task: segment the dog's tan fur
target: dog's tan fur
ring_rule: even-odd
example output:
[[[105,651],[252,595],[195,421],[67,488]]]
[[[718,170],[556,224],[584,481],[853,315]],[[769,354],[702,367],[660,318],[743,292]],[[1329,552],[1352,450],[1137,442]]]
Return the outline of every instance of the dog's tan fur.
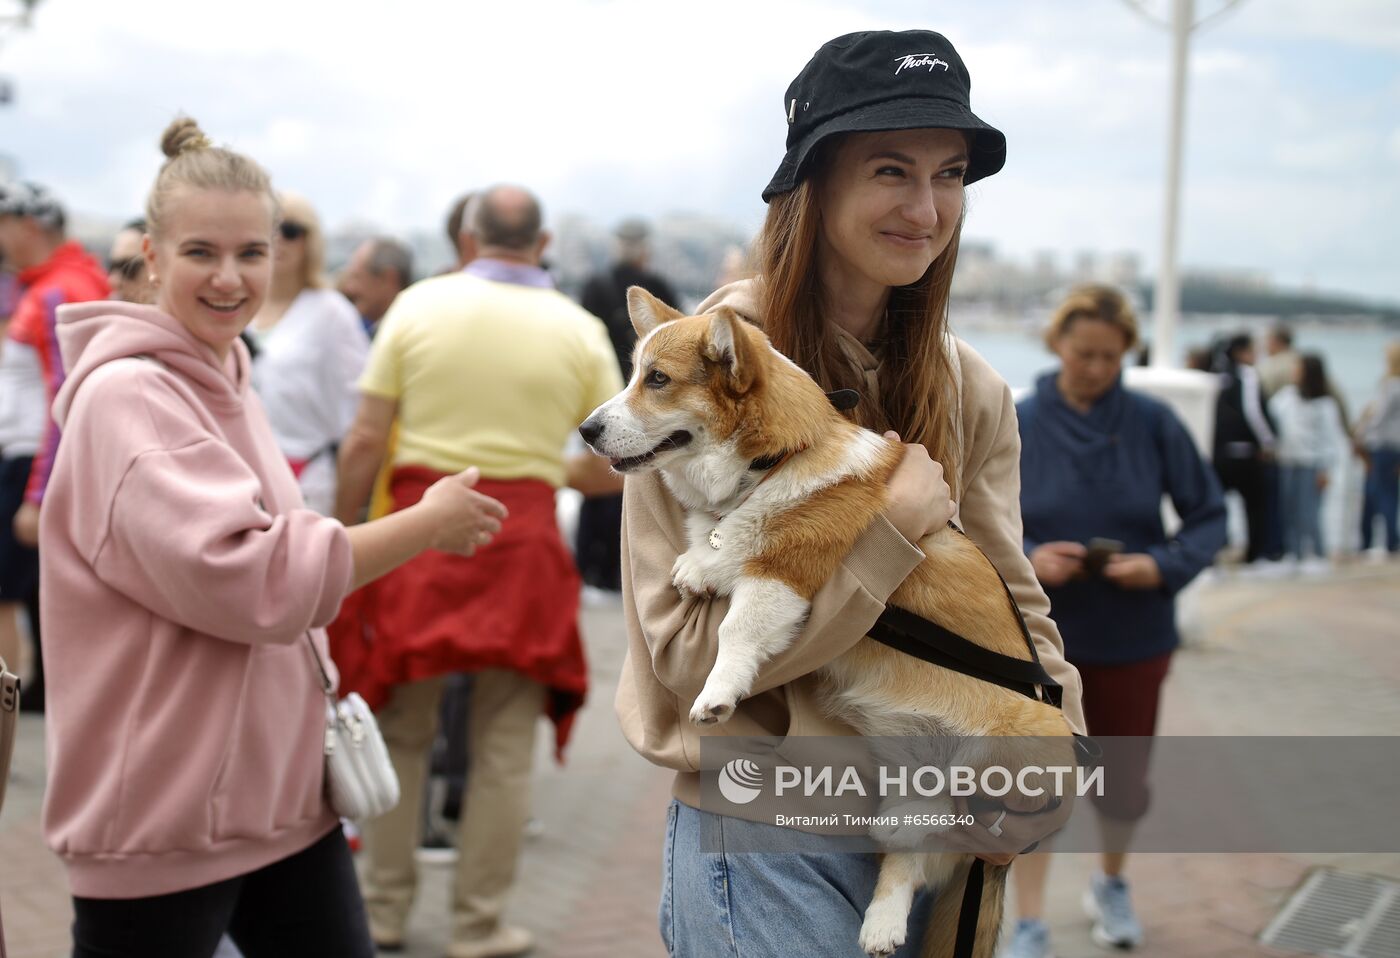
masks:
[[[690,550],[679,558],[673,573],[680,588],[735,596],[721,631],[718,660],[691,714],[701,724],[722,723],[749,689],[758,665],[794,638],[812,598],[887,503],[887,483],[902,457],[902,446],[864,431],[837,412],[814,381],[772,349],[763,333],[725,308],[701,317],[685,317],[636,288],[628,298],[640,341],[628,390],[590,416],[642,435],[657,421],[685,421],[702,433],[685,449],[658,455],[654,464],[690,514]],[[923,662],[867,638],[823,670],[830,710],[866,736],[936,735],[1068,737],[1070,729],[1056,708],[1013,691]],[[952,529],[935,531],[919,544],[927,556],[892,596],[891,603],[935,621],[986,649],[1027,661],[1032,657],[997,571],[969,539]],[[911,893],[923,884],[961,886],[972,858],[964,854],[929,855],[900,852],[886,855],[860,943],[872,954],[887,954],[903,942]],[[1006,868],[990,867],[979,924],[977,956],[991,958],[1000,921]],[[944,893],[925,946],[925,955],[950,956],[960,894]],[[744,463],[766,457],[786,457],[764,477],[742,477]],[[715,552],[697,537],[711,523],[723,536],[723,551]],[[737,462],[741,478],[704,461],[706,454],[721,465]],[[1017,757],[999,751],[996,763],[1016,767]],[[660,371],[670,383],[648,387],[648,378]],[[611,456],[605,434],[593,445]],[[1068,746],[1060,757],[1070,764]]]

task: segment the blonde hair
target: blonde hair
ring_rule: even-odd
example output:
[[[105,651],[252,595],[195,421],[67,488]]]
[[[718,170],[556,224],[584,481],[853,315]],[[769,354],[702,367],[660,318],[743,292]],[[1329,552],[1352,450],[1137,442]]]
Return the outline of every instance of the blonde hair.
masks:
[[[172,194],[184,186],[193,189],[213,189],[235,192],[247,191],[266,196],[275,219],[277,204],[267,173],[252,159],[226,148],[214,146],[192,117],[177,117],[165,130],[160,141],[161,150],[167,158],[160,170],[146,202],[147,231],[158,237],[163,229]]]
[[[947,247],[915,284],[891,289],[886,321],[879,396],[868,395],[861,372],[845,357],[836,335],[825,320],[816,254],[821,220],[815,171],[790,191],[773,197],[762,229],[755,243],[754,260],[762,277],[759,315],[774,346],[810,374],[825,390],[854,389],[862,395],[854,416],[861,425],[878,430],[895,429],[905,442],[925,444],[931,457],[944,465],[946,479],[957,496],[961,457],[952,420],[955,410],[953,364],[948,352],[947,319],[950,288],[959,246],[961,218]]]
[[[1400,377],[1400,341],[1394,341],[1387,346],[1386,351],[1386,359],[1388,372],[1388,376],[1393,377]]]
[[[304,288],[326,288],[328,283],[324,274],[325,252],[325,237],[318,216],[309,201],[301,195],[288,192],[280,192],[277,196],[281,213],[280,221],[296,223],[307,230],[302,241],[305,245],[301,280]]]
[[[1073,288],[1052,315],[1044,334],[1044,342],[1053,352],[1057,341],[1067,330],[1071,323],[1077,319],[1097,320],[1107,323],[1120,331],[1125,339],[1125,352],[1137,346],[1139,335],[1137,319],[1133,310],[1121,292],[1112,286],[1101,284],[1084,284]]]

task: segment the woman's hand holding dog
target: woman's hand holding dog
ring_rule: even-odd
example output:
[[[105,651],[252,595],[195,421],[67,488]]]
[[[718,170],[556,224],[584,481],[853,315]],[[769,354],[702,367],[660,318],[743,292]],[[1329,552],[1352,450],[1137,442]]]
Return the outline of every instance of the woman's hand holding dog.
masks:
[[[956,505],[951,498],[951,491],[945,479],[942,465],[931,459],[925,445],[906,443],[904,456],[888,482],[889,500],[884,513],[887,519],[909,542],[916,544],[927,535],[944,527],[956,513]],[[900,437],[895,431],[885,432],[885,437],[898,441]]]
[[[1073,795],[1059,798],[1018,796],[1014,792],[1000,800],[953,798],[958,815],[974,815],[975,824],[962,826],[947,833],[941,839],[956,850],[969,852],[992,865],[1010,865],[1016,858],[1066,825],[1072,811]],[[991,830],[994,825],[1000,834],[994,835]]]

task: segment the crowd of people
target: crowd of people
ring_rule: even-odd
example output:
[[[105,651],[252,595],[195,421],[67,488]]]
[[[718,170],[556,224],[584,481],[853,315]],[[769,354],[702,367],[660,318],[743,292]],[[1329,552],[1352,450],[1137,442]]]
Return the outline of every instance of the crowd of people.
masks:
[[[1264,574],[1325,572],[1356,543],[1361,551],[1377,558],[1397,554],[1397,467],[1393,452],[1400,444],[1400,340],[1388,345],[1373,393],[1354,419],[1320,352],[1301,352],[1294,347],[1294,330],[1282,324],[1269,328],[1258,345],[1249,333],[1232,334],[1188,354],[1188,366],[1220,376],[1213,428],[1212,460],[1224,489],[1239,494],[1245,519],[1243,562]],[[1323,519],[1324,494],[1353,455],[1364,471],[1359,519],[1342,510],[1347,522],[1337,541],[1327,541]]]
[[[462,195],[447,217],[455,267],[418,279],[409,248],[389,236],[367,239],[331,278],[321,222],[308,199],[278,191],[257,161],[215,144],[187,117],[161,137],[165,158],[143,214],[116,234],[105,265],[67,236],[63,204],[34,184],[0,183],[0,317],[9,320],[0,359],[0,659],[30,662],[24,706],[48,712],[49,776],[43,830],[71,877],[75,955],[211,955],[225,933],[247,954],[366,955],[405,947],[433,752],[447,751],[456,846],[449,956],[487,958],[528,952],[533,935],[502,920],[526,833],[537,719],[549,718],[561,758],[589,685],[577,614],[582,584],[620,592],[629,648],[617,699],[624,735],[645,758],[677,773],[667,829],[660,932],[672,954],[829,954],[833,940],[855,941],[878,869],[868,856],[833,857],[823,835],[781,859],[716,852],[714,835],[743,840],[774,827],[702,809],[695,763],[698,733],[675,703],[698,688],[718,639],[714,600],[677,593],[671,571],[687,540],[681,503],[653,472],[622,482],[599,456],[565,451],[577,425],[633,377],[625,289],[639,285],[674,304],[674,290],[649,268],[646,224],[630,219],[616,228],[616,261],[587,284],[580,306],[560,292],[544,263],[550,238],[540,200],[523,187],[500,184]],[[727,307],[753,322],[826,389],[858,392],[854,418],[906,442],[885,509],[822,588],[782,675],[764,675],[730,720],[729,734],[848,733],[808,677],[863,636],[922,554],[923,537],[952,521],[988,554],[1020,608],[1040,662],[1063,689],[1063,713],[1076,733],[1150,737],[1177,636],[1174,598],[1226,544],[1225,491],[1240,495],[1247,521],[1246,561],[1329,556],[1318,513],[1333,464],[1353,450],[1367,465],[1361,544],[1399,551],[1400,344],[1392,345],[1376,399],[1352,423],[1319,355],[1297,353],[1279,328],[1258,365],[1248,335],[1222,341],[1207,360],[1221,382],[1209,459],[1167,405],[1122,387],[1122,360],[1138,344],[1137,318],[1116,289],[1075,288],[1054,311],[1045,340],[1060,362],[1018,405],[996,370],[946,328],[967,185],[1002,169],[1006,138],[970,111],[968,70],[944,36],[913,32],[852,34],[823,45],[783,96],[788,150],[763,194],[769,213],[753,250],[756,275],[723,285],[698,308]],[[397,808],[365,824],[362,877],[322,788],[323,705],[318,660],[374,707],[403,796]],[[1088,891],[1099,944],[1128,949],[1143,941],[1125,877],[1127,836],[1149,805],[1144,766],[1127,766],[1097,813],[1111,844]],[[1030,958],[1050,954],[1041,908],[1049,856],[1016,865],[1020,920],[1009,953]],[[589,496],[572,550],[558,531],[554,495],[568,486]],[[917,953],[929,896],[919,895],[904,956]],[[1043,809],[1007,821],[1031,842]],[[887,70],[915,53],[943,69]],[[1182,521],[1169,534],[1160,515],[1165,495]]]

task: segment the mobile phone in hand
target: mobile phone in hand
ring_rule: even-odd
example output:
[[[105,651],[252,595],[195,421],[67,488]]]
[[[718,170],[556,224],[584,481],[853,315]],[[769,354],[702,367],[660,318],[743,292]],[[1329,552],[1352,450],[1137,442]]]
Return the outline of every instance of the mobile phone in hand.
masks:
[[[1095,537],[1087,543],[1087,552],[1083,562],[1083,569],[1088,576],[1100,576],[1111,556],[1122,553],[1124,545],[1121,541],[1112,539]]]

